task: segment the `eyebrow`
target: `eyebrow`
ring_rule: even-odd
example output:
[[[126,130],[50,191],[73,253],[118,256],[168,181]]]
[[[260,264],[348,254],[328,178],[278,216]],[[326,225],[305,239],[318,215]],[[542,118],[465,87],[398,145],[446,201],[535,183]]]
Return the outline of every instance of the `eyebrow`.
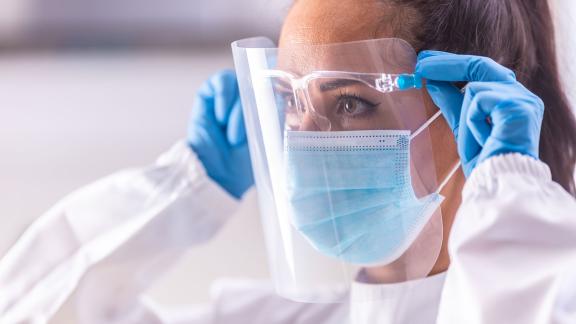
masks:
[[[335,90],[344,87],[352,85],[364,84],[362,82],[357,80],[343,79],[339,79],[337,80],[336,80],[325,82],[320,85],[320,90],[321,92],[325,92]]]

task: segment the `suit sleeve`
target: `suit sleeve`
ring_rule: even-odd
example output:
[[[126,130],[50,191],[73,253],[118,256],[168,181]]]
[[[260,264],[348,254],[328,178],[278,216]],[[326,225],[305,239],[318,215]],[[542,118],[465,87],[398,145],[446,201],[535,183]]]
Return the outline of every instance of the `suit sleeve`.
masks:
[[[163,155],[152,166],[117,173],[78,190],[62,200],[30,226],[0,262],[0,323],[46,323],[73,293],[82,323],[164,323],[154,305],[144,294],[151,284],[180,259],[187,249],[210,239],[234,212],[239,204],[208,177],[194,153],[182,142]]]
[[[495,157],[486,161],[473,172],[463,191],[463,202],[456,217],[449,242],[451,265],[448,271],[437,323],[469,323],[473,324],[518,323],[570,323],[561,319],[571,318],[571,324],[576,320],[576,308],[567,301],[576,299],[576,286],[564,287],[564,278],[576,276],[576,200],[559,185],[552,181],[548,166],[537,160],[516,154]]]

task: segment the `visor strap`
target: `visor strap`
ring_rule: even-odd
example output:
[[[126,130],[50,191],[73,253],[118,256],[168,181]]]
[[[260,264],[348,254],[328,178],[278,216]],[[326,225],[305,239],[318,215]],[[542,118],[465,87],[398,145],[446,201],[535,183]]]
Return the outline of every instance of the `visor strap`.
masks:
[[[436,113],[427,121],[418,129],[411,135],[410,139],[413,139],[421,133],[428,127],[442,114],[440,110]]]
[[[458,161],[458,162],[441,184],[440,184],[438,188],[437,193],[440,194],[440,193],[460,168],[461,166],[461,161]]]

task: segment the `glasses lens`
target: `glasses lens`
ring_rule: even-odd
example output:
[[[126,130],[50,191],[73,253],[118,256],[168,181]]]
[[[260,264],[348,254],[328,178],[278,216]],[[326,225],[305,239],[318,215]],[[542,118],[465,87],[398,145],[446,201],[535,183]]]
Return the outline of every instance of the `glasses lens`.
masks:
[[[338,78],[318,78],[311,81],[308,85],[308,90],[312,107],[317,114],[327,119],[332,126],[331,131],[369,130],[402,129],[401,119],[398,113],[398,109],[393,109],[397,103],[398,95],[394,93],[383,93],[358,80]]]

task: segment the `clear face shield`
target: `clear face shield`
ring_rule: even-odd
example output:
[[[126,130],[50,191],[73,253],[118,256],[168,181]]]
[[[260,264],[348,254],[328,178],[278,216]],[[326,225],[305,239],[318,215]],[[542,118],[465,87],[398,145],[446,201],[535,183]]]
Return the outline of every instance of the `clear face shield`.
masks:
[[[438,257],[442,243],[442,215],[439,207],[443,199],[436,176],[433,152],[428,126],[439,116],[439,112],[431,116],[424,105],[421,80],[413,74],[417,55],[408,43],[399,39],[384,39],[325,45],[300,45],[279,49],[267,38],[254,38],[236,42],[232,45],[270,263],[272,274],[278,294],[292,300],[310,302],[340,302],[349,300],[348,289],[363,271],[376,271],[385,282],[397,282],[422,278],[429,274]]]

